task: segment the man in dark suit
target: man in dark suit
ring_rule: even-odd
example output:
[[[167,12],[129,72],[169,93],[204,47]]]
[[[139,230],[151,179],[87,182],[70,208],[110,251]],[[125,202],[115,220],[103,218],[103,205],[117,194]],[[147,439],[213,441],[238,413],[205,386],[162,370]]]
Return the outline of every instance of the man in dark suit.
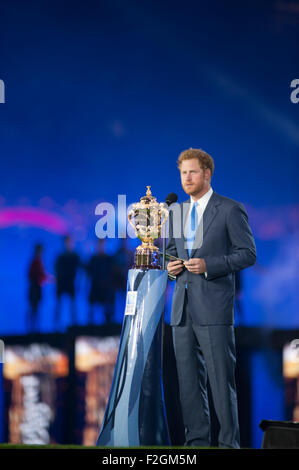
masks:
[[[206,152],[196,149],[190,149],[181,153],[178,160],[182,187],[191,198],[180,205],[182,217],[178,217],[178,211],[171,212],[167,253],[184,260],[170,261],[167,266],[169,274],[177,278],[172,302],[171,321],[179,384],[181,405],[185,429],[186,446],[210,446],[210,416],[207,389],[207,377],[210,384],[214,406],[220,426],[218,441],[218,447],[239,448],[240,444],[235,376],[235,355],[234,321],[235,272],[254,264],[256,260],[256,248],[246,211],[242,204],[231,199],[218,195],[211,187],[211,179],[214,169],[214,160]]]

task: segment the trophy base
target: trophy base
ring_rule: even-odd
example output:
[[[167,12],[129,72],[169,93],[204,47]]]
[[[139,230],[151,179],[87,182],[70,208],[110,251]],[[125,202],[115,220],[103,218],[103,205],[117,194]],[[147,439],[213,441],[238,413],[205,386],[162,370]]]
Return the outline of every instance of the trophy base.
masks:
[[[153,250],[149,248],[144,248],[139,250],[137,249],[135,253],[133,269],[162,269],[161,265],[160,264],[160,255],[158,249],[157,250]]]

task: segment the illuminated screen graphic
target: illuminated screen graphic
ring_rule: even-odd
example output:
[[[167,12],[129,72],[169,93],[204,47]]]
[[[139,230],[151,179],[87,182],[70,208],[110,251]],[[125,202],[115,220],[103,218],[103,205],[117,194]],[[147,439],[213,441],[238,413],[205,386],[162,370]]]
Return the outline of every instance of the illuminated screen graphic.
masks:
[[[77,414],[76,429],[76,442],[85,445],[95,445],[103,418],[108,400],[113,377],[114,369],[117,357],[120,338],[119,336],[110,336],[101,338],[86,336],[76,338],[75,349],[76,399]]]
[[[27,346],[5,346],[5,361],[3,369],[6,423],[6,442],[17,444],[51,444],[64,442],[64,428],[61,424],[63,420],[64,406],[69,368],[68,357],[63,351],[54,348],[47,344],[31,344]]]
[[[287,419],[292,421],[299,422],[299,346],[299,340],[297,339],[292,342],[285,345],[283,349],[283,373],[285,384],[285,397],[286,411]]]

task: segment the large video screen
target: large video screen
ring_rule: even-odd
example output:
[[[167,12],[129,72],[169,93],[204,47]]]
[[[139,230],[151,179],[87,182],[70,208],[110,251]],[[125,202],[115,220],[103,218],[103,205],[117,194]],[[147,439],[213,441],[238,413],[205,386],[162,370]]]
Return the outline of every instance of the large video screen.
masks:
[[[66,433],[64,416],[69,370],[69,364],[68,355],[62,350],[53,347],[48,344],[33,343],[28,345],[7,345],[5,349],[5,362],[3,366],[4,397],[5,409],[5,423],[4,438],[5,442],[17,444],[37,444],[42,445],[46,444],[65,443]]]
[[[87,336],[76,337],[75,348],[75,364],[76,386],[76,443],[83,445],[95,445],[108,401],[118,352],[120,337],[118,336],[97,337]]]
[[[289,343],[285,344],[283,351],[283,375],[285,383],[285,394],[286,414],[286,418],[291,421],[299,422],[299,338]]]

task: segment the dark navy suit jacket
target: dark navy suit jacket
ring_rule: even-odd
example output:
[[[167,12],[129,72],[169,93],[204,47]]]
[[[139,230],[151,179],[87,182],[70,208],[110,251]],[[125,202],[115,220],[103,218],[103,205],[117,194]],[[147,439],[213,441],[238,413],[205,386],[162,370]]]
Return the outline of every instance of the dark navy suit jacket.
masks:
[[[178,325],[181,320],[187,286],[188,292],[188,307],[194,323],[200,325],[232,325],[234,320],[235,272],[254,264],[256,260],[256,249],[252,231],[249,225],[246,211],[243,204],[213,192],[207,205],[202,218],[203,228],[203,235],[201,247],[192,250],[190,258],[204,258],[207,268],[207,275],[190,273],[186,268],[177,276],[172,304],[171,319],[171,325]],[[170,210],[169,231],[169,237],[166,252],[183,259],[189,259],[188,251],[185,246],[185,240],[183,234],[175,239],[174,220],[174,215]],[[186,216],[181,218],[181,234],[186,221]],[[182,204],[186,204],[190,204],[190,200]]]

